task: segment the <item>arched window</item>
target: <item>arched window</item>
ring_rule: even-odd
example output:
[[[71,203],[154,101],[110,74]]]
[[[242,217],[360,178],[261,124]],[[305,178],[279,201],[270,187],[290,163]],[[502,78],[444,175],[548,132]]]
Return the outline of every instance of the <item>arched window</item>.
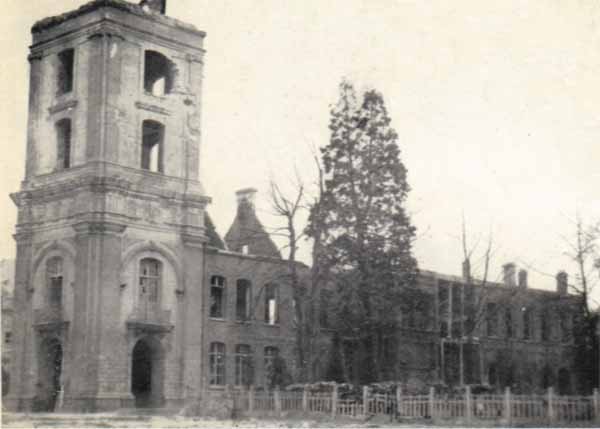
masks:
[[[278,323],[278,286],[275,284],[269,284],[265,286],[265,299],[264,303],[265,317],[265,324],[273,325]]]
[[[163,172],[164,132],[164,127],[161,123],[151,120],[144,120],[142,124],[142,145],[141,168],[147,170],[155,172]]]
[[[55,126],[56,136],[57,159],[57,163],[56,165],[58,170],[67,169],[71,167],[71,119],[65,118],[57,122]]]
[[[171,92],[174,86],[175,72],[175,66],[167,57],[155,51],[149,50],[145,52],[144,65],[144,90],[148,93],[157,96],[162,96]]]
[[[71,92],[73,88],[73,77],[74,55],[74,49],[67,49],[58,53],[57,76],[57,94],[59,95]]]
[[[225,385],[225,344],[218,342],[214,342],[210,344],[209,357],[209,381],[210,385]]]
[[[251,287],[251,282],[246,279],[238,279],[236,285],[236,319],[239,321],[245,321],[250,319]]]
[[[251,349],[249,345],[238,344],[240,345],[236,345],[235,354],[235,384],[248,386],[253,383],[253,362]]]
[[[161,262],[153,258],[145,258],[140,261],[139,268],[139,283],[140,287],[139,290],[140,296],[143,301],[156,303],[159,299],[161,280]]]
[[[62,306],[63,273],[63,259],[59,256],[50,258],[47,262],[46,270],[47,286],[48,286],[47,293],[47,297],[48,305],[55,308],[61,308]]]

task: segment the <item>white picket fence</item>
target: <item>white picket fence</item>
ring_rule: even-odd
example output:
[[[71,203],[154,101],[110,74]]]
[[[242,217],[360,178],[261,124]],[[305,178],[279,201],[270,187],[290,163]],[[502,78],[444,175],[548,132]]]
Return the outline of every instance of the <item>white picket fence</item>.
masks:
[[[597,389],[592,396],[557,396],[550,387],[545,395],[513,395],[508,387],[502,395],[472,394],[467,386],[463,395],[449,396],[437,395],[432,387],[427,395],[403,395],[400,389],[393,395],[373,394],[364,386],[361,400],[340,399],[336,386],[331,393],[291,392],[277,390],[269,391],[256,391],[252,388],[233,391],[229,394],[233,397],[234,408],[238,413],[271,414],[279,415],[292,412],[316,413],[359,418],[371,415],[387,415],[391,419],[419,419],[452,420],[468,423],[479,420],[494,420],[501,421],[505,424],[522,423],[532,423],[547,424],[600,422],[600,396]]]

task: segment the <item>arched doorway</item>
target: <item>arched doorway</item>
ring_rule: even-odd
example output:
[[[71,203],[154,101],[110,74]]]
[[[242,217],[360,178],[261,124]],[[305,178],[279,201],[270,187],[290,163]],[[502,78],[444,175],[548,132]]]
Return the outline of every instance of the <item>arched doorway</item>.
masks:
[[[52,339],[42,343],[39,358],[39,378],[37,386],[38,390],[37,396],[38,400],[38,408],[42,411],[54,411],[56,407],[61,388],[61,380],[63,352],[62,347],[58,339]]]
[[[131,380],[131,391],[135,398],[135,406],[139,408],[158,407],[162,405],[162,395],[163,363],[161,349],[158,341],[147,338],[137,341],[132,351]]]

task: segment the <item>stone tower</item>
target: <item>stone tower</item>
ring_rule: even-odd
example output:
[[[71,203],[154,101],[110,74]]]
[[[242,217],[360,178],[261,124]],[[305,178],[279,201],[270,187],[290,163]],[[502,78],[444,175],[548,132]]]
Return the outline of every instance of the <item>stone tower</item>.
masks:
[[[202,307],[203,263],[205,242],[204,211],[210,201],[199,182],[200,122],[204,32],[164,15],[165,1],[144,1],[139,5],[120,0],[94,0],[74,11],[40,21],[33,26],[30,60],[30,88],[26,170],[20,191],[11,196],[18,208],[15,296],[14,356],[11,369],[11,392],[4,402],[12,409],[96,411],[131,406],[174,406],[199,395],[202,363],[201,342],[202,319],[196,313]]]

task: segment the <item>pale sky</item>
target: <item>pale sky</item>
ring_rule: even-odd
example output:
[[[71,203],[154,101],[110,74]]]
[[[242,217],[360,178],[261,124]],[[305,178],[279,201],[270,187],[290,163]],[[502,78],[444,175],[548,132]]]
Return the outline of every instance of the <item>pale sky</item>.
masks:
[[[499,279],[502,264],[511,261],[530,270],[530,287],[554,288],[553,274],[564,268],[574,277],[575,269],[564,255],[564,236],[573,236],[572,220],[577,210],[589,221],[600,218],[600,2],[594,0],[486,1],[360,0],[316,1],[249,0],[245,1],[168,0],[167,13],[207,31],[203,112],[202,181],[213,202],[209,209],[220,233],[224,235],[235,214],[235,190],[252,185],[259,189],[258,206],[263,223],[275,227],[279,221],[270,215],[267,197],[269,177],[290,185],[297,171],[309,185],[314,179],[313,148],[328,143],[329,106],[336,101],[338,83],[345,76],[359,88],[375,88],[383,94],[399,140],[411,190],[408,204],[419,233],[414,249],[421,268],[459,275],[462,253],[459,237],[463,211],[473,240],[482,235],[479,256],[491,228],[496,250],[492,264],[492,279]],[[17,213],[7,194],[17,190],[23,177],[27,110],[29,29],[36,20],[81,6],[85,0],[3,0],[0,20],[2,53],[0,91],[3,98],[0,114],[6,122],[0,131],[4,155],[0,161],[0,258],[15,256],[15,245],[12,237]],[[308,262],[308,245],[301,251]],[[594,295],[600,302],[600,289]]]

